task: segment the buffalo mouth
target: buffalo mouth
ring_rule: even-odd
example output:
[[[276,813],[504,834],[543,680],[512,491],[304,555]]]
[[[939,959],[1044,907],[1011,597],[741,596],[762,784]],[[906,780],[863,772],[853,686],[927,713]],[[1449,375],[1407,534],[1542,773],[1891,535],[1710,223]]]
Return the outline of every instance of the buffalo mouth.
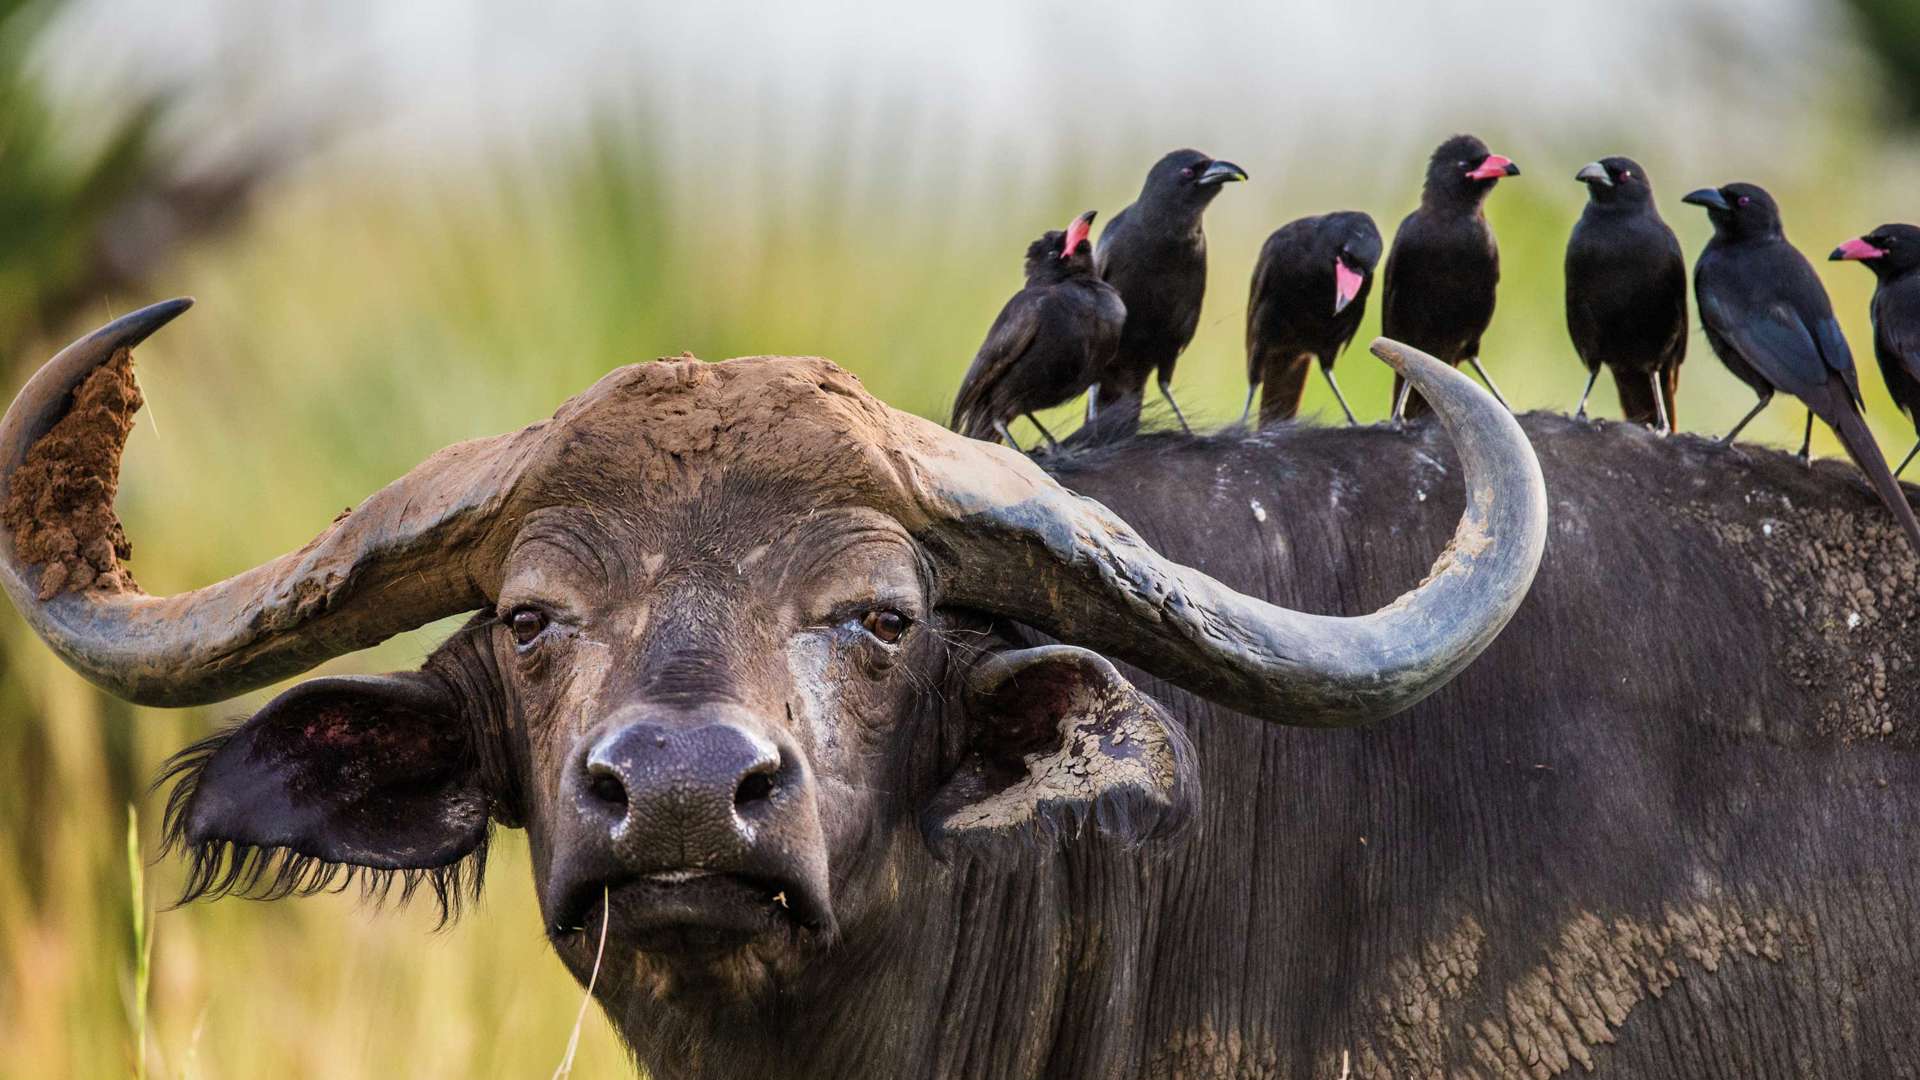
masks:
[[[551,927],[554,935],[583,934],[594,941],[605,925],[607,936],[642,952],[692,956],[730,951],[758,939],[822,929],[827,923],[826,914],[805,889],[791,882],[727,872],[681,869],[624,877],[618,880],[584,882],[570,890]]]

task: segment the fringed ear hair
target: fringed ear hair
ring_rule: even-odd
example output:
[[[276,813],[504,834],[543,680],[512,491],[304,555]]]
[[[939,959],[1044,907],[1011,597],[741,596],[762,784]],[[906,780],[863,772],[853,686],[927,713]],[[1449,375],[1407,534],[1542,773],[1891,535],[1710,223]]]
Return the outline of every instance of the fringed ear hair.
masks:
[[[443,682],[422,672],[396,675],[312,680],[286,692],[247,721],[191,746],[173,759],[156,785],[172,784],[165,816],[166,850],[180,849],[190,863],[180,902],[231,894],[266,900],[356,887],[371,902],[408,901],[425,885],[435,894],[443,924],[456,916],[464,899],[479,897],[492,824],[471,745]]]

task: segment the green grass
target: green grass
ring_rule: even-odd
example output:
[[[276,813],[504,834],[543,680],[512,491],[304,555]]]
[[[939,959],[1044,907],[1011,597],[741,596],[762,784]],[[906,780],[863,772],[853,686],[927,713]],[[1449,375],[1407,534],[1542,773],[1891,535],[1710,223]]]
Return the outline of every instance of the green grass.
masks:
[[[1110,215],[1129,199],[1156,147],[1107,146],[1073,166],[956,178],[963,159],[991,159],[991,147],[951,147],[917,169],[925,183],[887,184],[893,160],[780,163],[719,194],[665,160],[642,117],[607,113],[579,141],[554,140],[529,157],[481,165],[402,163],[314,171],[274,192],[248,233],[189,253],[145,296],[110,297],[113,314],[169,294],[194,293],[201,305],[140,351],[140,377],[159,422],[134,431],[120,500],[143,586],[161,592],[201,585],[300,545],[347,507],[442,445],[537,420],[613,365],[689,350],[710,359],[761,352],[821,353],[847,364],[885,401],[938,418],[998,305],[1015,289],[1027,240],[1091,205]],[[180,868],[166,859],[143,874],[128,861],[154,849],[159,803],[144,787],[171,751],[264,701],[265,691],[211,710],[137,710],[90,690],[7,616],[0,634],[0,1077],[120,1076],[145,1057],[155,1077],[523,1077],[549,1074],[567,1052],[581,993],[544,945],[520,837],[501,836],[485,901],[456,926],[435,934],[430,910],[370,913],[348,897],[166,908]],[[1237,417],[1245,390],[1241,344],[1247,274],[1265,233],[1293,215],[1349,206],[1370,209],[1388,232],[1411,204],[1422,146],[1370,161],[1364,147],[1331,151],[1323,174],[1285,173],[1253,148],[1214,148],[1253,169],[1254,181],[1225,192],[1209,216],[1214,287],[1176,386],[1190,411],[1217,422]],[[1582,196],[1572,170],[1612,146],[1506,143],[1529,171],[1490,201],[1507,271],[1485,358],[1518,405],[1570,408],[1584,377],[1564,341],[1558,259]],[[1771,176],[1795,237],[1814,255],[1890,216],[1880,198],[1913,185],[1915,165],[1852,151],[1837,174]],[[1696,338],[1681,390],[1683,427],[1723,431],[1750,402]],[[1676,198],[1690,186],[1732,176],[1686,176],[1649,154],[1665,207],[1691,256],[1705,238],[1705,222]],[[1342,363],[1341,380],[1364,421],[1386,413],[1388,372],[1357,347]],[[1866,272],[1819,264],[1866,367]],[[417,664],[445,630],[425,627],[325,670],[380,670]],[[588,1013],[572,1075],[624,1076],[627,1063],[603,1020]],[[1911,429],[1887,410],[1877,374],[1864,377],[1888,451],[1903,451]],[[1801,417],[1784,404],[1766,416],[1754,436],[1793,442]],[[91,322],[91,315],[37,345],[41,358]],[[1308,388],[1308,410],[1337,415],[1318,380]],[[1603,415],[1615,407],[1604,382],[1594,400]],[[141,889],[162,901],[149,922]]]

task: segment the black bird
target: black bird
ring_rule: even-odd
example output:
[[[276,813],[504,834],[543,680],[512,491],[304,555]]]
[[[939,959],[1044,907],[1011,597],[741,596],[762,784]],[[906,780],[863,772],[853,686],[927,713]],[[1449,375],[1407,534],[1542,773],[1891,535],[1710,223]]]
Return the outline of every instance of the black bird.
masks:
[[[1916,434],[1920,436],[1920,271],[1920,227],[1908,224],[1887,224],[1862,237],[1844,242],[1831,253],[1830,260],[1862,260],[1875,274],[1878,280],[1871,308],[1876,357],[1893,401],[1916,423]],[[1920,451],[1919,440],[1894,472],[1897,478]]]
[[[1706,208],[1715,231],[1695,265],[1695,295],[1709,342],[1728,369],[1756,392],[1760,401],[1721,442],[1729,443],[1782,389],[1808,405],[1808,418],[1800,458],[1808,461],[1813,416],[1826,420],[1920,552],[1920,526],[1860,413],[1860,393],[1850,350],[1832,311],[1830,300],[1809,262],[1785,239],[1777,204],[1767,192],[1754,184],[1738,183],[1690,192],[1682,201]]]
[[[1097,255],[1099,274],[1121,294],[1127,313],[1117,357],[1098,374],[1087,418],[1108,433],[1130,431],[1137,426],[1147,375],[1157,372],[1159,388],[1185,429],[1188,424],[1169,390],[1176,361],[1193,337],[1198,323],[1206,282],[1206,246],[1201,215],[1226,182],[1246,180],[1247,174],[1240,166],[1188,149],[1168,153],[1152,167],[1135,202],[1116,214],[1102,234]]]
[[[1333,364],[1358,330],[1383,244],[1374,220],[1364,212],[1342,211],[1292,221],[1272,233],[1264,244],[1253,275],[1247,311],[1246,346],[1250,387],[1243,422],[1251,411],[1255,395],[1261,393],[1260,423],[1293,417],[1299,409],[1310,361],[1316,361],[1350,424],[1358,423],[1333,377]]]
[[[1004,305],[963,380],[953,408],[951,427],[970,437],[991,440],[997,436],[1019,449],[1006,424],[1024,413],[1052,446],[1055,440],[1033,414],[1037,410],[1065,403],[1090,387],[1097,372],[1110,363],[1118,345],[1126,311],[1117,292],[1096,275],[1089,233],[1096,212],[1087,210],[1062,231],[1048,231],[1030,245],[1026,257],[1026,286]]]
[[[1589,187],[1589,200],[1572,233],[1565,257],[1566,319],[1576,351],[1591,373],[1575,415],[1584,419],[1588,397],[1603,365],[1612,371],[1625,419],[1671,433],[1677,424],[1676,400],[1678,372],[1685,355],[1688,319],[1684,255],[1677,240],[1656,209],[1651,182],[1639,164],[1625,157],[1609,157],[1582,167],[1575,177]]]
[[[1482,211],[1482,202],[1500,178],[1520,175],[1519,167],[1507,157],[1491,153],[1481,139],[1462,133],[1439,145],[1430,159],[1420,205],[1400,223],[1384,271],[1383,334],[1424,351],[1452,365],[1469,362],[1498,399],[1500,394],[1479,362],[1480,339],[1492,319],[1499,273],[1497,244]],[[1396,376],[1393,419],[1425,412],[1425,403]]]

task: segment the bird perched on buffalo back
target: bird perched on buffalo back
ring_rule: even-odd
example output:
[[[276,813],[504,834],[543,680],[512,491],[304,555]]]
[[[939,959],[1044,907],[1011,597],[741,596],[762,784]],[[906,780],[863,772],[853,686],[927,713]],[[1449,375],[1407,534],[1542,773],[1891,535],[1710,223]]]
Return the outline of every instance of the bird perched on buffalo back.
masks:
[[[1240,166],[1188,149],[1168,153],[1152,167],[1135,202],[1116,214],[1102,234],[1096,259],[1100,275],[1118,291],[1128,311],[1118,353],[1099,375],[1089,405],[1089,422],[1105,433],[1125,433],[1137,427],[1147,375],[1157,373],[1159,387],[1184,428],[1187,423],[1169,389],[1176,362],[1197,329],[1206,282],[1206,245],[1201,216],[1225,183],[1248,178]]]
[[[1096,373],[1110,363],[1119,342],[1125,309],[1117,292],[1096,275],[1089,234],[1095,211],[1086,211],[1062,231],[1048,231],[1029,246],[1026,258],[1026,286],[1004,305],[963,380],[954,405],[951,427],[972,438],[1001,439],[1018,448],[1006,424],[1024,413],[1051,445],[1055,441],[1033,414],[1036,410],[1062,404],[1088,389]]]
[[[1343,211],[1291,221],[1268,236],[1257,261],[1248,302],[1246,340],[1250,387],[1243,422],[1257,394],[1261,394],[1260,423],[1290,418],[1298,412],[1310,363],[1316,360],[1350,425],[1357,422],[1333,376],[1333,364],[1358,330],[1382,248],[1382,239],[1372,218],[1364,212]]]
[[[1829,255],[1832,260],[1861,260],[1874,272],[1878,280],[1870,311],[1875,334],[1875,353],[1892,399],[1916,423],[1916,433],[1920,435],[1920,227],[1908,224],[1889,224],[1840,245]],[[1920,450],[1919,440],[1894,472],[1898,477]]]
[[[1565,258],[1566,311],[1569,330],[1578,355],[1591,373],[1575,415],[1584,418],[1588,396],[1603,365],[1611,370],[1626,419],[1667,432],[1674,430],[1678,371],[1685,355],[1688,322],[1684,257],[1677,239],[1656,208],[1651,182],[1639,164],[1625,157],[1609,157],[1582,167],[1575,176],[1589,188],[1589,201],[1571,235]]]
[[[1480,338],[1492,320],[1499,273],[1498,249],[1481,204],[1500,178],[1519,175],[1519,167],[1508,157],[1492,153],[1480,139],[1463,133],[1442,143],[1430,158],[1420,206],[1401,221],[1385,266],[1382,333],[1454,365],[1469,361],[1496,397],[1501,397],[1479,362]],[[1425,402],[1396,376],[1393,419],[1425,412]]]
[[[1754,184],[1738,183],[1690,192],[1682,201],[1706,208],[1715,231],[1695,265],[1695,295],[1708,341],[1728,369],[1756,392],[1760,400],[1721,442],[1729,443],[1782,389],[1808,405],[1807,433],[1799,454],[1807,461],[1814,415],[1826,421],[1920,552],[1920,526],[1860,413],[1860,393],[1850,350],[1832,311],[1830,300],[1810,264],[1785,238],[1777,205],[1768,193]]]

